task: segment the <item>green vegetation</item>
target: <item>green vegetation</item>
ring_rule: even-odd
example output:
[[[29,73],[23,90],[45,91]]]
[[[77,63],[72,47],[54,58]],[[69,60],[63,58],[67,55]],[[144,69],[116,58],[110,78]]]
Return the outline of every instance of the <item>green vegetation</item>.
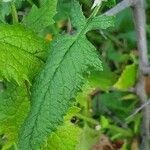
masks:
[[[142,113],[138,112],[133,116],[131,116],[140,105],[139,98],[132,90],[136,84],[138,79],[138,61],[139,53],[137,50],[136,35],[133,20],[132,13],[129,8],[121,12],[115,16],[106,16],[102,14],[116,5],[115,0],[104,0],[101,4],[92,8],[93,3],[89,0],[0,0],[0,149],[5,150],[94,150],[98,149],[103,150],[106,146],[111,150],[116,150],[121,148],[121,150],[135,150],[140,146]],[[150,41],[150,20],[148,20],[147,28],[148,44]],[[150,4],[148,0],[146,6],[147,10],[147,14],[150,14]]]

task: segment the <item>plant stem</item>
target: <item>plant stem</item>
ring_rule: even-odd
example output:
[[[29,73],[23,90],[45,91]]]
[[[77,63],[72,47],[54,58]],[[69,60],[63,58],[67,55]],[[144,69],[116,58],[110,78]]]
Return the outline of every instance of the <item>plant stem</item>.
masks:
[[[89,18],[92,18],[96,16],[101,6],[101,5],[97,6],[96,6],[91,14]]]
[[[149,65],[148,54],[146,34],[146,19],[144,6],[143,2],[144,4],[143,0],[139,0],[139,2],[133,6],[133,12],[135,24],[135,28],[137,33],[137,43],[139,52],[140,62],[140,69],[142,70],[143,67],[148,67]]]
[[[142,105],[146,103],[148,99],[145,89],[145,82],[144,78],[145,72],[143,68],[148,67],[149,67],[148,52],[147,47],[146,30],[146,19],[144,5],[144,0],[138,0],[136,4],[133,7],[133,12],[135,24],[135,27],[137,35],[137,42],[139,54],[139,80],[136,86],[136,93],[139,97]],[[149,141],[150,137],[150,128],[149,109],[150,108],[148,104],[147,106],[143,108],[142,112],[143,114],[142,123],[141,134],[142,138],[141,149],[148,150],[150,149]]]
[[[79,118],[84,120],[85,121],[95,125],[99,125],[99,122],[91,118],[84,116],[83,115],[78,113],[76,116]]]
[[[137,113],[138,113],[145,107],[147,107],[147,105],[150,105],[150,100],[147,100],[149,101],[145,101],[147,102],[141,105],[143,106],[141,106],[135,110],[135,112],[125,119],[128,120],[130,118],[134,117]]]
[[[18,23],[18,16],[16,8],[14,1],[11,1],[10,5],[11,4],[12,17],[13,21],[14,24]]]
[[[139,75],[137,84],[135,88],[136,89],[136,93],[139,97],[140,99],[141,105],[146,103],[148,99],[147,95],[145,91],[145,84],[144,75],[146,74],[150,74],[150,70],[148,57],[147,48],[146,29],[146,19],[144,5],[144,0],[123,0],[113,8],[109,10],[105,13],[103,15],[111,16],[115,15],[125,9],[132,6],[133,8],[134,19],[135,23],[135,27],[137,34],[137,42],[139,54]],[[150,116],[149,106],[145,107],[144,107],[142,112],[143,116],[141,132],[142,143],[141,144],[141,150],[149,150],[150,148],[149,142],[150,138],[150,119],[149,114]]]
[[[116,132],[117,133],[122,133],[123,136],[130,137],[130,138],[133,137],[133,133],[132,130],[128,129],[123,129],[123,128],[112,125],[110,125],[109,124],[108,129],[110,129]]]
[[[138,0],[124,0],[119,3],[114,7],[109,10],[102,15],[111,16],[112,16],[117,14],[127,8],[134,5],[136,3],[137,3]]]
[[[71,22],[70,18],[68,18],[67,27],[67,33],[70,34],[71,34],[72,28]]]

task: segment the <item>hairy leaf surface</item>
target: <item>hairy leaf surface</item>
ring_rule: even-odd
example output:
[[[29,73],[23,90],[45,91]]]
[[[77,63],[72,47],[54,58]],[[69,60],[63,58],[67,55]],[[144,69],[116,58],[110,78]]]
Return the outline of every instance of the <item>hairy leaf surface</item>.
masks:
[[[27,92],[25,84],[20,85],[22,86],[15,85],[17,84],[6,83],[5,88],[7,89],[0,90],[0,134],[6,139],[3,146],[3,149],[7,149],[11,147],[18,139],[18,133],[22,124],[23,124],[24,120],[28,113],[30,104],[28,100]]]
[[[39,8],[35,5],[34,4],[31,10],[28,15],[24,18],[23,23],[29,28],[36,32],[40,32],[42,30],[46,27],[54,23],[54,22],[53,18],[56,13],[57,0],[45,0],[47,1],[43,1],[45,2],[41,4],[43,5]]]
[[[42,149],[45,150],[59,150],[57,149],[62,150],[74,150],[79,141],[80,129],[74,125],[68,122],[69,123],[64,124],[63,126],[59,127],[56,133],[54,132],[48,140],[47,142],[47,146],[44,146],[46,147]]]
[[[88,25],[92,19],[86,19],[83,15],[80,6],[77,1],[73,0],[72,2],[71,19],[73,25],[78,31],[73,35],[61,35],[52,41],[50,49],[51,53],[44,68],[37,78],[35,83],[32,89],[32,102],[30,114],[25,122],[20,135],[19,148],[22,150],[36,150],[40,148],[40,146],[49,134],[52,134],[56,130],[58,126],[62,124],[64,115],[66,114],[68,110],[71,106],[74,101],[75,97],[77,93],[81,88],[85,80],[86,75],[93,71],[102,70],[101,62],[98,55],[97,55],[95,47],[87,40],[85,34],[87,30]]]
[[[71,107],[71,108],[68,112],[66,116],[64,118],[65,121],[63,125],[59,127],[57,131],[52,133],[48,138],[48,141],[47,139],[45,146],[44,144],[43,150],[51,150],[49,149],[55,150],[59,150],[57,149],[62,150],[75,150],[77,145],[78,145],[79,141],[82,131],[79,127],[72,123],[71,122],[71,118],[76,115],[77,111],[78,113],[80,109],[77,107]]]
[[[20,84],[21,81],[25,79],[27,80],[34,76],[35,74],[43,64],[43,60],[45,56],[46,51],[45,50],[45,45],[44,41],[39,38],[31,32],[27,30],[23,27],[19,25],[0,25],[0,73],[0,77],[10,80],[14,79],[16,81]]]

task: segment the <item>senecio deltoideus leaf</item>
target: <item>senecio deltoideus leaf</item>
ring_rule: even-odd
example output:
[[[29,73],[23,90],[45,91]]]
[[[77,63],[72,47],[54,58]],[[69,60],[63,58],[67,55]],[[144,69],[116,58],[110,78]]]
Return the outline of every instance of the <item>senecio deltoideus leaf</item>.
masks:
[[[43,62],[44,56],[46,53],[46,48],[44,40],[36,36],[33,32],[26,29],[20,25],[8,25],[4,24],[6,25],[0,25],[0,78],[3,78],[9,80],[7,81],[15,80],[20,85],[22,81],[32,79],[35,74],[44,63]]]
[[[36,79],[32,89],[31,110],[22,128],[18,145],[20,150],[38,150],[43,143],[47,136],[51,134],[56,130],[58,126],[62,124],[64,115],[65,115],[72,104],[78,91],[80,90],[85,80],[85,75],[90,72],[96,70],[102,70],[101,62],[94,46],[87,40],[85,35],[87,31],[93,28],[100,28],[104,29],[107,27],[111,26],[113,22],[113,18],[111,17],[104,19],[105,16],[86,19],[83,14],[80,6],[78,2],[74,0],[72,0],[71,7],[71,16],[70,16],[72,24],[77,30],[77,33],[73,35],[61,35],[52,41],[50,49],[51,53],[44,68]],[[98,18],[99,18],[99,22],[97,27]]]

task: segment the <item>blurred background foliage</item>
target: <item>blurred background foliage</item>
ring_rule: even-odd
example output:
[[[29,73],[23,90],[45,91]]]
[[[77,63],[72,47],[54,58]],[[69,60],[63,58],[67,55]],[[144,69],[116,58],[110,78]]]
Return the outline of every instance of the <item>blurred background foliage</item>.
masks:
[[[138,54],[136,40],[136,36],[132,12],[130,8],[129,8],[117,14],[115,27],[104,30],[97,30],[88,32],[87,37],[97,49],[102,59],[104,71],[99,73],[96,73],[89,77],[87,84],[83,87],[82,92],[77,95],[77,105],[80,109],[80,111],[72,117],[71,122],[78,125],[82,130],[80,142],[76,148],[80,150],[102,150],[106,147],[111,150],[116,149],[129,150],[127,149],[135,150],[139,148],[140,136],[141,114],[139,113],[133,117],[129,117],[136,109],[140,105],[137,96],[130,92],[130,88],[134,86],[137,80],[138,58]],[[70,0],[58,0],[57,13],[55,16],[56,23],[41,31],[39,35],[49,42],[60,33],[66,33],[68,28],[70,25],[69,13],[70,9]],[[19,19],[21,22],[24,16],[24,15],[28,13],[33,4],[36,4],[39,8],[43,0],[15,0]],[[11,11],[10,3],[5,3],[1,0],[0,5],[0,23],[7,23],[12,24]],[[146,25],[149,55],[150,57],[150,0],[147,0],[145,5],[147,18],[147,27]],[[78,0],[82,6],[85,16],[88,17],[91,13],[91,8],[93,4],[93,0]],[[120,1],[110,0],[108,2],[104,2],[99,12],[100,15]],[[148,76],[145,80],[148,85],[150,81]],[[146,86],[147,93],[150,93],[149,86]],[[1,145],[3,145],[4,140],[1,140]]]

